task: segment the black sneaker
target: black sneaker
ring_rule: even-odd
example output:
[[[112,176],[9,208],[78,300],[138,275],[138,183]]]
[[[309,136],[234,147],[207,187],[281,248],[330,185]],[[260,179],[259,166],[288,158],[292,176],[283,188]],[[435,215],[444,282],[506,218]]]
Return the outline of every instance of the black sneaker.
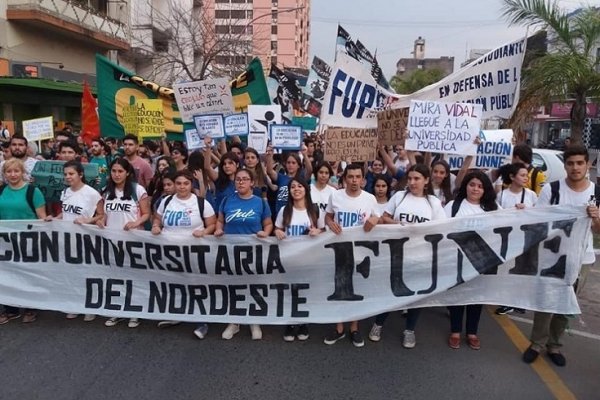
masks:
[[[530,345],[523,354],[522,358],[524,362],[529,364],[535,361],[539,355],[539,351],[534,350]]]
[[[549,351],[548,356],[554,364],[561,367],[566,365],[566,358],[560,352],[556,352],[550,353]]]
[[[363,347],[365,343],[363,338],[360,332],[358,331],[355,331],[351,332],[351,338],[352,342],[355,347]]]
[[[300,324],[297,335],[298,340],[303,341],[307,340],[309,337],[308,326],[305,324],[301,325]]]
[[[327,335],[324,340],[324,343],[328,345],[332,345],[336,343],[338,341],[344,338],[345,338],[345,332],[338,333],[337,330],[334,330],[331,334]]]
[[[283,340],[287,342],[293,342],[295,339],[295,326],[291,325],[287,325],[289,326],[286,326],[283,337]]]
[[[499,307],[495,310],[495,314],[500,315],[505,315],[514,311],[514,307],[502,306],[500,307]]]

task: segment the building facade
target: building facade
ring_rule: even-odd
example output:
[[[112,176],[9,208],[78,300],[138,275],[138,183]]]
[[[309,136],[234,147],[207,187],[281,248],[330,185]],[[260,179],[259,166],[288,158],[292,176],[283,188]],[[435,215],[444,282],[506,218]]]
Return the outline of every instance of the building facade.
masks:
[[[414,43],[413,53],[413,58],[400,58],[396,65],[397,69],[396,75],[400,76],[400,77],[409,75],[416,70],[425,70],[438,69],[444,72],[444,76],[450,75],[454,69],[454,57],[444,56],[437,58],[425,58],[425,39],[419,36]]]

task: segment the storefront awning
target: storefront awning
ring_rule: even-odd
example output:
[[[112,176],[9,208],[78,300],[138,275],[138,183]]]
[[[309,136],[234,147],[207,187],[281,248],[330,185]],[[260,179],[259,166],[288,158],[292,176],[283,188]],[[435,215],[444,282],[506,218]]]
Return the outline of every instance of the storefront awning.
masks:
[[[18,87],[42,90],[46,90],[64,92],[77,93],[81,94],[83,91],[83,85],[79,83],[71,82],[58,81],[40,78],[27,78],[5,77],[0,77],[0,91],[6,87]],[[94,94],[96,93],[96,88],[92,87],[91,89]]]

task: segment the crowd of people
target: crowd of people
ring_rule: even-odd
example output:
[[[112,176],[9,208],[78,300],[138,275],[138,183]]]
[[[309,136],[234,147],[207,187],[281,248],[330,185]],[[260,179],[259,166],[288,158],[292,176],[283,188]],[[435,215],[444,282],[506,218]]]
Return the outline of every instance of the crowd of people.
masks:
[[[586,148],[573,143],[564,153],[566,177],[556,185],[547,184],[543,172],[532,166],[532,149],[526,144],[515,145],[512,163],[491,171],[469,170],[471,158],[467,156],[461,170],[455,176],[444,158],[407,151],[400,145],[378,148],[378,158],[365,163],[328,162],[323,160],[320,135],[307,135],[300,151],[278,154],[270,147],[261,155],[238,138],[213,144],[209,137],[204,142],[204,148],[190,153],[182,142],[169,142],[166,138],[140,141],[136,135],[127,135],[121,140],[110,138],[93,140],[88,146],[81,142],[69,131],[61,131],[37,149],[22,136],[14,135],[4,142],[0,194],[0,220],[22,219],[59,219],[77,224],[92,224],[104,229],[131,230],[148,230],[154,235],[168,235],[172,232],[184,232],[198,239],[211,235],[224,238],[232,234],[256,235],[261,238],[273,235],[279,240],[301,235],[316,236],[327,230],[339,235],[348,227],[361,226],[367,234],[379,223],[403,226],[512,208],[523,210],[540,205],[559,204],[582,205],[595,195],[595,185],[587,179],[588,155]],[[565,316],[536,312],[530,346],[522,357],[529,364],[545,349],[555,365],[566,365],[566,360],[561,351],[561,338],[567,323]],[[448,347],[459,349],[464,325],[466,345],[475,350],[481,349],[478,328],[483,305],[448,306],[450,318]],[[39,159],[64,161],[64,189],[58,203],[48,203],[32,181],[31,172]],[[365,345],[358,321],[340,321],[323,340],[330,346],[348,335],[356,348]],[[412,348],[417,344],[416,329],[421,309],[397,310],[405,316],[402,346]],[[0,316],[0,325],[21,318],[26,324],[36,320],[36,311],[5,305]],[[385,322],[392,313],[387,312],[376,316],[367,338],[374,342],[381,341]],[[309,326],[291,326],[284,327],[283,340],[288,341],[309,339]],[[87,183],[83,167],[85,163],[98,164],[98,191]],[[594,232],[600,232],[598,209],[595,204],[587,207]],[[220,336],[231,340],[240,330],[239,324],[229,324]],[[193,332],[202,340],[208,332],[208,324],[200,323]],[[250,325],[252,339],[262,339],[261,325]],[[499,306],[495,313],[524,312],[518,308]],[[584,263],[594,262],[591,242],[587,248]],[[105,320],[105,326],[113,327],[125,319],[116,317]],[[126,322],[130,328],[139,327],[141,320],[133,317]],[[176,321],[160,321],[159,327],[175,325]],[[66,319],[78,318],[76,313],[67,313]],[[84,321],[94,320],[95,315],[84,315]]]

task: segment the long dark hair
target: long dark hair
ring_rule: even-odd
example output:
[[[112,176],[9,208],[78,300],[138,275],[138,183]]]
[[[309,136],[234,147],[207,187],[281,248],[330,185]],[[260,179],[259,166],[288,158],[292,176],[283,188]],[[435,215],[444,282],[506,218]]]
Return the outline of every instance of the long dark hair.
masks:
[[[452,191],[450,175],[451,173],[450,167],[447,161],[443,160],[438,160],[433,163],[431,167],[431,171],[433,172],[433,170],[437,165],[441,165],[444,169],[446,173],[446,175],[440,185],[440,188],[444,198],[444,202],[447,203],[451,201],[454,197]],[[432,188],[433,188],[433,182],[430,180]]]
[[[431,181],[431,176],[429,167],[424,164],[414,164],[407,170],[406,174],[407,178],[410,172],[416,172],[422,175],[424,178],[429,179],[429,183],[425,184],[425,186],[422,195],[426,197],[427,200],[429,200],[427,196],[430,195],[434,195],[432,186]],[[409,191],[409,189],[406,190]]]
[[[135,171],[133,167],[126,158],[117,158],[111,162],[107,179],[107,184],[102,194],[108,200],[114,200],[116,197],[115,191],[116,187],[112,179],[112,167],[117,164],[121,166],[126,171],[127,175],[124,185],[122,200],[131,200],[133,194],[135,190],[136,182],[136,178]]]
[[[298,178],[301,177],[302,169],[302,162],[298,153],[293,152],[289,152],[288,154],[287,152],[283,158],[283,166],[286,173],[287,174],[288,172],[286,168],[287,161],[290,157],[294,158],[298,165],[298,169],[294,177],[294,178]]]
[[[482,183],[484,191],[483,195],[480,200],[480,206],[485,211],[490,211],[497,210],[498,206],[496,202],[496,195],[492,183],[487,175],[481,171],[477,170],[469,173],[465,176],[458,190],[455,200],[461,202],[467,198],[467,187],[471,180],[476,179],[480,180]]]
[[[319,161],[313,171],[313,175],[315,179],[315,181],[318,181],[318,173],[321,168],[326,167],[330,175],[330,178],[334,176],[334,172],[333,169],[328,161]]]
[[[391,183],[391,179],[388,175],[382,174],[375,174],[373,180],[373,195],[375,191],[375,187],[378,181],[380,180],[385,182],[387,186],[386,196],[387,200],[389,200],[391,196],[391,190],[392,192]]]
[[[158,180],[156,187],[152,195],[151,202],[151,208],[155,211],[159,203],[156,203],[164,197],[164,179],[168,179],[174,182],[175,178],[176,170],[171,167],[164,169]]]
[[[81,179],[81,180],[85,185],[86,181],[85,178],[84,169],[82,165],[79,161],[73,160],[66,162],[63,166],[63,173],[66,168],[73,168],[80,175]]]
[[[239,159],[233,152],[228,152],[222,155],[218,167],[218,176],[215,182],[215,186],[218,191],[225,190],[232,180],[229,176],[225,174],[223,167],[226,160],[230,160],[236,164],[236,173],[239,168]],[[235,171],[234,174],[235,177]]]
[[[248,147],[244,151],[244,157],[246,153],[251,153],[255,155],[258,161],[257,166],[253,169],[255,180],[255,187],[262,187],[266,186],[267,179],[261,161],[259,153],[254,148]],[[244,168],[249,169],[246,165]]]
[[[290,224],[292,217],[294,205],[294,201],[291,195],[291,187],[292,183],[296,182],[300,184],[304,187],[305,191],[305,195],[304,197],[306,210],[310,220],[313,226],[317,228],[318,214],[317,209],[313,203],[311,197],[310,193],[310,189],[307,183],[303,180],[299,178],[293,177],[288,184],[288,198],[287,203],[284,207],[283,214],[283,219],[282,223],[285,230]]]

